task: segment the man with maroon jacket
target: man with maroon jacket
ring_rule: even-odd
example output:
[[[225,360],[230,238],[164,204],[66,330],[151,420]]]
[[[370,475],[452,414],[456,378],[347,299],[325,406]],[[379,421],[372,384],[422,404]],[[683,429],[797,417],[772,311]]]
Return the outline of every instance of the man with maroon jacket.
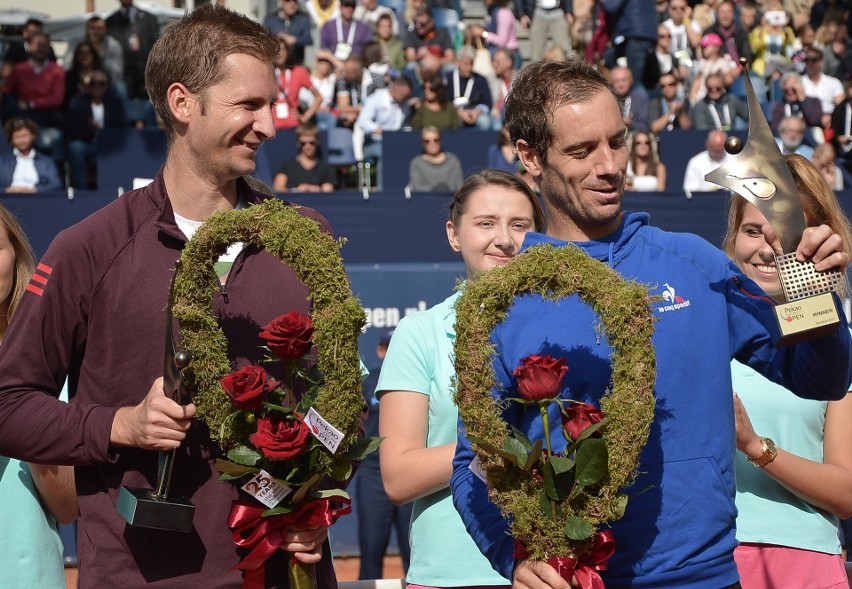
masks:
[[[163,394],[163,370],[166,307],[170,277],[187,238],[212,212],[246,206],[264,199],[241,178],[254,171],[258,147],[275,134],[270,106],[277,98],[271,63],[279,47],[276,38],[257,23],[217,5],[204,4],[171,25],[152,50],[146,73],[147,88],[170,141],[166,162],[150,186],[128,193],[79,224],[59,234],[42,259],[0,350],[0,453],[39,463],[75,465],[79,508],[80,589],[105,587],[242,588],[242,573],[232,570],[241,557],[226,521],[237,487],[219,481],[213,464],[221,452],[201,423],[194,422],[195,406],[180,406]],[[260,360],[259,328],[280,314],[293,310],[309,313],[308,290],[292,269],[264,250],[250,245],[224,261],[231,262],[213,302],[236,368]],[[177,449],[171,492],[195,504],[194,527],[188,534],[129,526],[115,510],[120,487],[150,487],[157,471],[157,451]],[[316,562],[319,587],[336,587],[325,525],[309,529],[289,529],[278,552],[266,561],[266,586],[287,587],[287,552],[302,562]],[[67,376],[73,403],[66,405],[56,399]],[[298,209],[329,231],[328,223],[312,209]]]

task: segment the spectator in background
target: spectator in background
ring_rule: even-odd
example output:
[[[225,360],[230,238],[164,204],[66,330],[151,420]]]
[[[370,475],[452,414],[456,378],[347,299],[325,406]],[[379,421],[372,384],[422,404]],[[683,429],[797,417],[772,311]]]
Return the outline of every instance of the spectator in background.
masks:
[[[660,76],[659,85],[661,96],[650,100],[648,111],[651,131],[655,133],[677,129],[690,129],[691,125],[689,101],[684,98],[685,93],[676,75],[672,72]]]
[[[379,15],[376,24],[376,39],[380,47],[383,61],[396,70],[401,70],[406,66],[405,50],[402,41],[393,30],[393,25],[399,21],[393,16],[384,13]]]
[[[446,87],[443,80],[440,76],[435,76],[424,82],[424,98],[413,114],[411,121],[412,128],[421,129],[431,126],[441,129],[457,129],[460,125],[459,117],[455,107],[452,102],[448,100]]]
[[[831,115],[837,105],[844,100],[843,84],[836,78],[823,74],[824,60],[823,53],[814,47],[810,47],[806,53],[805,64],[805,74],[802,79],[805,95],[820,99],[823,114],[822,123],[823,128],[829,128],[831,124]]]
[[[312,125],[300,124],[296,131],[298,153],[294,159],[283,161],[273,179],[273,189],[277,192],[293,191],[302,192],[332,192],[335,188],[335,174],[331,167],[319,158],[320,145],[318,128]]]
[[[428,52],[432,53],[439,59],[441,67],[452,64],[455,58],[454,47],[454,41],[445,29],[436,28],[432,12],[426,5],[417,10],[414,22],[414,31],[410,32],[403,40],[406,54],[406,59],[410,68]]]
[[[625,126],[631,131],[646,131],[650,130],[649,115],[649,100],[647,92],[640,84],[634,84],[634,79],[631,70],[626,67],[617,66],[609,71],[610,82],[615,92],[623,101],[623,112]]]
[[[509,7],[509,0],[485,0],[487,12],[482,25],[470,25],[470,36],[481,38],[485,45],[491,48],[492,53],[497,48],[505,48],[511,50],[518,56],[519,46],[516,31],[516,21],[514,13]],[[533,48],[533,53],[535,53],[538,41],[535,37],[531,37]],[[565,50],[570,49],[570,45],[557,43],[555,46],[561,47]],[[563,30],[566,24],[560,20]],[[514,65],[520,67],[520,60]]]
[[[340,16],[339,6],[340,8],[339,0],[305,0],[304,5],[305,9],[312,21],[315,28],[319,30],[329,21]]]
[[[491,94],[487,80],[482,76],[473,71],[475,52],[470,46],[464,46],[459,50],[456,60],[456,66],[451,73],[447,74],[444,78],[446,90],[454,105],[463,128],[477,128],[483,130],[490,130],[492,125],[490,114],[492,106]]]
[[[739,23],[735,19],[735,5],[733,0],[723,0],[716,8],[716,21],[704,31],[704,35],[711,33],[717,34],[722,41],[722,51],[729,56],[735,63],[739,63],[739,58],[744,57],[751,63],[752,59],[752,52],[748,37],[748,31]]]
[[[694,129],[701,130],[719,129],[727,131],[740,125],[740,121],[747,123],[748,119],[747,105],[736,96],[727,92],[723,76],[716,74],[712,74],[706,78],[706,96],[691,108],[692,125]]]
[[[86,164],[96,160],[97,152],[97,133],[104,128],[127,128],[128,122],[123,100],[109,90],[109,81],[105,70],[96,69],[81,81],[82,92],[71,99],[68,110],[68,125],[67,129],[68,147],[68,159],[71,175],[71,185],[75,188],[96,188],[87,183]]]
[[[690,18],[691,9],[686,0],[670,0],[668,8],[668,18],[661,24],[670,31],[672,35],[670,50],[671,54],[680,61],[684,61],[694,58],[702,36],[702,32],[697,23],[693,23]]]
[[[522,26],[530,30],[531,52],[531,59],[535,61],[542,58],[549,39],[554,46],[561,47],[567,54],[571,54],[570,28],[574,23],[573,6],[573,0],[515,0],[515,11]],[[509,47],[514,51],[518,49]]]
[[[330,52],[339,63],[353,56],[359,57],[363,55],[363,46],[374,39],[372,28],[368,23],[354,19],[356,0],[340,0],[340,12],[339,16],[326,22],[320,30],[320,48]]]
[[[417,192],[454,192],[460,188],[464,180],[461,163],[457,156],[443,150],[440,130],[436,127],[429,125],[422,128],[421,137],[423,153],[412,159],[409,166],[409,180],[408,185],[411,190]]]
[[[311,32],[312,23],[310,17],[300,10],[298,0],[279,0],[279,10],[267,15],[263,22],[264,26],[279,37],[283,36],[293,56],[294,64],[304,64],[306,47],[313,43]]]
[[[491,169],[498,169],[513,174],[517,173],[518,167],[518,161],[515,147],[512,143],[507,129],[504,126],[497,134],[497,142],[489,146],[487,154],[487,159],[486,168]]]
[[[695,104],[703,99],[706,94],[705,87],[705,81],[710,74],[717,74],[722,76],[726,87],[730,87],[736,77],[740,75],[741,69],[737,63],[733,61],[729,55],[722,52],[722,40],[716,33],[709,33],[703,37],[700,44],[701,48],[701,56],[695,59],[692,70],[693,78],[689,95],[691,104]]]
[[[3,55],[4,64],[10,66],[27,61],[30,57],[33,39],[36,34],[42,34],[44,29],[44,24],[40,19],[30,18],[25,23],[21,32],[22,40],[11,42]],[[48,56],[50,60],[56,61],[56,57],[51,47]]]
[[[50,40],[44,33],[36,33],[31,37],[29,59],[14,66],[3,86],[4,102],[4,120],[12,116],[24,116],[33,120],[42,128],[49,127],[55,129],[64,128],[64,120],[62,109],[65,90],[65,72],[61,67],[49,59],[50,51]]]
[[[86,34],[83,40],[91,43],[100,59],[101,63],[111,82],[113,88],[117,89],[123,97],[127,93],[124,85],[124,55],[120,42],[107,34],[107,23],[101,16],[93,16],[86,22]]]
[[[309,73],[304,67],[295,64],[295,57],[283,35],[278,34],[279,52],[274,62],[274,71],[277,88],[277,101],[273,108],[273,117],[276,130],[289,129],[308,122],[312,119],[321,106],[321,95],[311,82]],[[303,88],[314,98],[304,112],[300,112],[300,92]]]
[[[783,21],[782,11],[776,10],[768,10],[763,15],[759,26],[750,32],[749,41],[753,56],[751,71],[769,81],[779,78],[784,73],[795,70],[790,59],[796,39],[796,35],[792,28]]]
[[[801,74],[805,72],[805,61],[807,49],[815,46],[821,50],[823,45],[816,46],[816,36],[814,28],[810,25],[806,25],[799,30],[798,38],[798,42],[794,47],[794,51],[791,57],[791,60],[795,67],[795,71]]]
[[[39,130],[38,125],[30,118],[16,117],[7,121],[3,127],[4,133],[13,150],[12,154],[0,154],[0,188],[7,193],[29,193],[59,191],[62,187],[55,162],[50,158],[41,154],[34,148]]]
[[[441,59],[429,51],[420,59],[415,68],[406,67],[401,74],[407,77],[411,81],[412,87],[412,106],[416,107],[423,98],[425,81],[431,79],[432,77],[441,75]]]
[[[334,67],[333,58],[321,50],[316,53],[315,64],[310,77],[312,85],[320,94],[320,105],[316,113],[317,125],[322,129],[326,129],[337,124],[337,118],[334,112],[336,95],[337,79]],[[300,93],[300,101],[310,105],[315,96],[312,92],[302,89]]]
[[[383,160],[382,155],[382,139],[385,131],[395,131],[401,129],[409,117],[409,107],[408,102],[412,92],[411,80],[404,76],[400,76],[395,79],[390,87],[378,90],[369,97],[357,119],[356,124],[357,130],[364,134],[363,154],[365,158],[374,158],[377,162],[377,189],[381,190]]]
[[[514,63],[515,61],[513,52],[506,49],[497,49],[492,59],[492,64],[495,74],[495,85],[492,89],[491,94],[493,102],[492,115],[492,128],[495,130],[502,128],[504,113],[504,102],[512,87],[512,80],[515,74]]]
[[[344,61],[341,75],[337,78],[336,87],[336,103],[338,111],[338,125],[347,128],[352,128],[367,99],[368,87],[371,81],[369,73],[363,66],[363,60],[357,56],[351,56]]]
[[[797,154],[809,159],[813,156],[814,150],[813,148],[803,143],[806,132],[806,124],[802,118],[794,116],[783,118],[778,128],[778,137],[776,137],[776,142],[784,155]]]
[[[409,528],[411,521],[413,502],[398,506],[390,500],[385,492],[381,477],[379,452],[373,452],[361,462],[354,480],[357,495],[356,510],[358,521],[358,537],[360,552],[360,563],[359,580],[383,579],[383,561],[389,541],[391,530],[395,530],[403,567],[403,575],[407,572],[410,561]],[[368,415],[365,427],[365,437],[379,436],[379,419],[380,405],[375,396],[375,391],[384,359],[393,333],[392,329],[383,333],[375,349],[379,364],[370,370],[362,385],[363,394],[368,407]]]
[[[831,116],[831,123],[830,128],[832,132],[832,142],[837,154],[838,159],[843,165],[847,171],[852,172],[852,82],[848,81],[844,84],[845,90],[845,99],[834,110]]]
[[[376,32],[377,31],[378,21],[384,14],[391,18],[392,36],[399,37],[399,23],[393,10],[387,6],[379,5],[377,0],[360,0],[359,4],[356,8],[354,14],[354,19],[370,24]]]
[[[746,0],[746,2],[739,4],[738,19],[739,23],[742,25],[746,32],[750,34],[758,26],[758,11],[756,5]],[[751,49],[751,42],[748,43]]]
[[[83,80],[90,77],[93,71],[98,70],[103,70],[103,64],[93,45],[87,41],[82,41],[75,48],[71,62],[65,73],[65,93],[64,100],[66,108],[73,97],[85,92],[83,85]]]
[[[800,74],[794,72],[788,72],[781,77],[782,99],[774,103],[770,114],[770,126],[774,135],[779,136],[779,126],[782,119],[793,116],[802,118],[807,128],[805,140],[809,145],[815,145],[823,142],[825,137],[822,125],[822,107],[820,101],[816,98],[806,96]]]
[[[415,23],[416,17],[418,12],[422,7],[427,6],[427,0],[407,0],[401,21],[402,28],[401,35],[404,40],[407,34],[415,32],[416,28]]]
[[[721,130],[710,130],[705,143],[705,150],[690,158],[685,169],[683,189],[688,198],[694,192],[700,192],[715,191],[720,189],[719,185],[705,181],[705,175],[723,165],[731,156],[725,151],[724,146],[728,134]]]
[[[835,164],[836,154],[835,150],[831,143],[826,142],[817,145],[811,158],[812,163],[816,166],[823,178],[831,189],[835,191],[840,191],[844,189],[844,182],[843,175],[839,167]]]
[[[127,88],[127,98],[132,100],[139,99],[149,99],[145,87],[145,68],[149,54],[159,35],[159,24],[155,16],[134,6],[133,0],[120,0],[121,8],[107,17],[106,21],[108,33],[120,42],[124,56],[124,78]]]
[[[657,41],[652,55],[647,59],[643,80],[643,84],[647,90],[655,88],[663,75],[674,72],[678,79],[686,78],[689,73],[689,68],[684,65],[670,53],[672,35],[669,29],[663,25],[659,25]]]
[[[664,192],[666,188],[666,166],[660,161],[656,139],[652,134],[647,132],[634,132],[631,137],[629,155],[627,167],[625,189],[629,191],[644,192]]]
[[[845,24],[831,21],[823,25],[817,33],[817,40],[822,44],[825,61],[823,70],[825,74],[843,80],[849,79],[852,75],[852,41],[848,37],[848,28]]]
[[[611,68],[615,66],[619,57],[625,58],[634,80],[643,80],[647,59],[651,56],[656,40],[658,22],[656,16],[654,0],[600,0],[600,5],[606,13],[606,20],[612,45],[606,54],[606,65]]]

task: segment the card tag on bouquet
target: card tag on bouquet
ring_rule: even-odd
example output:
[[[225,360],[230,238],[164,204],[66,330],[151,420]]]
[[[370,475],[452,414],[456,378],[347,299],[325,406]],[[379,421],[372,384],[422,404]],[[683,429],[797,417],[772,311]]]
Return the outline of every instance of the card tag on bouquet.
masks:
[[[313,434],[333,455],[343,439],[344,434],[333,426],[320,415],[314,408],[310,408],[304,419],[304,421],[308,426]]]
[[[484,483],[487,483],[486,477],[484,472],[481,467],[480,458],[477,454],[474,458],[469,465],[471,472]]]
[[[269,508],[273,508],[279,504],[293,489],[275,480],[270,474],[263,470],[261,470],[244,485],[241,488],[254,497]]]

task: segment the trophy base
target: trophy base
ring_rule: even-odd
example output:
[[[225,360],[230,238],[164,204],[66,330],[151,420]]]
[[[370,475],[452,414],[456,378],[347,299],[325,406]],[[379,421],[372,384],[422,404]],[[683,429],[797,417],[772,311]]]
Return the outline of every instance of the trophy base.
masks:
[[[152,497],[152,489],[122,487],[120,491],[117,508],[120,515],[132,526],[189,533],[193,527],[194,505],[185,499],[172,497],[160,499]]]
[[[787,345],[808,339],[832,333],[840,324],[840,319],[834,296],[829,292],[815,296],[809,297],[786,303],[776,305],[774,311],[781,335],[777,346]]]

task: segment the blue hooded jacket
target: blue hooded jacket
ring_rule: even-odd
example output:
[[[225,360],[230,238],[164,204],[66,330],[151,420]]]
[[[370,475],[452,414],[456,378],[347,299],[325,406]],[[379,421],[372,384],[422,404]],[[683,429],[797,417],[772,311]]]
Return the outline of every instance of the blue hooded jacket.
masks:
[[[603,576],[607,589],[668,587],[719,589],[738,582],[734,558],[736,519],[734,469],[735,439],[730,362],[733,357],[805,398],[838,399],[845,395],[850,381],[850,335],[844,327],[833,334],[791,346],[774,348],[778,335],[771,300],[720,251],[695,235],[669,233],[648,225],[647,213],[625,213],[619,230],[600,240],[572,244],[529,232],[523,248],[543,243],[579,248],[608,264],[625,277],[646,284],[651,294],[662,297],[652,305],[656,321],[653,339],[657,360],[656,415],[634,485],[627,491],[630,497],[624,518],[611,524],[617,548]],[[496,347],[494,370],[503,390],[498,395],[517,397],[517,385],[512,373],[524,357],[537,352],[567,359],[569,370],[562,382],[562,397],[597,404],[610,383],[610,346],[594,329],[599,319],[575,294],[554,304],[536,295],[517,297],[506,320],[491,333]],[[461,426],[451,483],[454,502],[473,538],[498,572],[511,579],[514,571],[513,543],[506,521],[487,497],[486,485],[468,468],[474,455]],[[511,402],[503,417],[534,440],[544,438],[538,409]],[[554,451],[562,451],[565,442],[562,435],[553,433]],[[560,428],[559,410],[553,403],[550,423]]]

